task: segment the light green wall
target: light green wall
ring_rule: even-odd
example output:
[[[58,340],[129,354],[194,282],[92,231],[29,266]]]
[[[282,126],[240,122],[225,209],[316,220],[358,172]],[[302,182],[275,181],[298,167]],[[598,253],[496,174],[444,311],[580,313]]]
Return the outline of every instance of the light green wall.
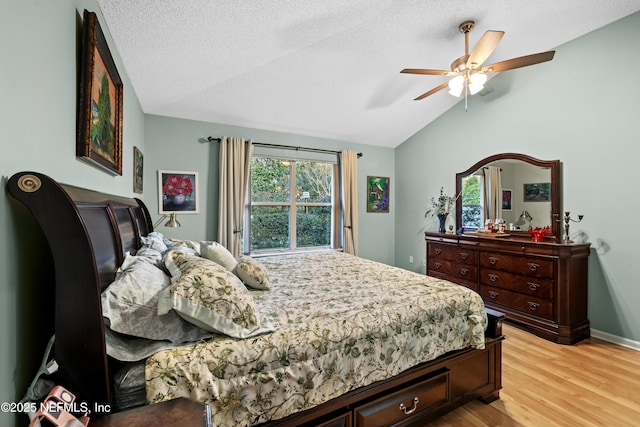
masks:
[[[640,86],[624,71],[638,69],[640,58],[633,54],[640,41],[640,13],[560,47],[553,63],[507,72],[492,81],[496,92],[486,97],[472,97],[468,113],[460,104],[395,150],[303,136],[154,116],[144,116],[94,0],[0,0],[0,50],[4,57],[0,72],[0,124],[2,129],[0,171],[3,186],[12,174],[25,169],[43,172],[62,182],[132,197],[132,152],[135,145],[145,154],[145,200],[157,219],[156,169],[198,170],[203,192],[208,195],[199,215],[181,216],[182,229],[162,229],[169,236],[214,239],[216,232],[217,149],[201,141],[208,136],[239,136],[263,142],[335,149],[347,148],[363,152],[358,173],[361,256],[423,272],[425,213],[428,200],[442,187],[453,193],[454,175],[487,155],[508,151],[522,152],[544,159],[561,159],[564,164],[564,206],[573,212],[586,214],[583,223],[572,229],[584,232],[594,247],[590,261],[590,317],[594,328],[638,341],[640,292],[633,269],[637,251],[633,237],[633,213],[640,209],[629,174],[635,169],[638,153]],[[6,193],[0,200],[0,395],[0,401],[11,402],[21,398],[40,361],[41,353],[52,331],[50,257],[42,235],[29,213]],[[113,177],[74,158],[81,16],[84,8],[97,12],[124,84],[123,176]],[[385,214],[365,213],[364,190],[367,175],[391,177],[391,213]],[[1,426],[24,425],[26,419],[0,413]],[[625,67],[612,72],[611,64]],[[417,262],[408,264],[410,254]]]
[[[153,155],[145,156],[145,187],[144,200],[151,209],[152,218],[159,218],[157,207],[157,170],[185,170],[198,172],[201,189],[200,200],[205,200],[198,215],[182,215],[178,218],[183,227],[175,229],[161,227],[157,230],[170,237],[199,239],[203,237],[215,239],[217,234],[218,154],[218,143],[206,143],[206,137],[234,136],[265,143],[335,150],[350,149],[364,154],[358,161],[359,234],[360,256],[393,265],[395,255],[394,230],[396,206],[395,202],[394,149],[319,138],[209,123],[148,115],[146,119],[146,148]],[[366,213],[365,192],[367,175],[390,177],[391,208],[389,213]]]
[[[17,171],[32,170],[47,174],[62,182],[86,187],[115,194],[132,195],[132,154],[134,145],[144,150],[144,116],[95,1],[91,0],[0,0],[0,50],[2,57],[0,68],[0,119],[1,139],[0,171],[3,193],[0,202],[0,356],[0,403],[20,400],[38,366],[47,341],[53,330],[51,261],[48,248],[36,223],[26,209],[8,195],[4,189],[8,178]],[[97,13],[124,84],[123,175],[115,177],[75,159],[76,113],[81,19],[84,8]],[[27,418],[0,412],[0,426],[27,425]]]
[[[443,185],[449,194],[455,193],[455,173],[466,169],[482,158],[499,152],[519,152],[543,159],[560,159],[563,164],[563,187],[564,209],[584,216],[582,223],[572,225],[572,234],[581,232],[592,245],[589,267],[589,314],[592,328],[640,342],[640,291],[636,269],[638,254],[634,214],[640,210],[640,200],[634,175],[640,155],[640,88],[633,71],[640,68],[640,57],[637,53],[640,42],[640,12],[559,47],[552,62],[503,73],[489,82],[496,90],[486,97],[472,96],[466,113],[462,101],[396,149],[396,171],[397,205],[403,207],[396,213],[396,265],[423,272],[425,267],[407,264],[409,256],[424,259],[425,245],[422,234],[427,224],[423,216],[428,201]],[[450,96],[444,92],[435,96]]]

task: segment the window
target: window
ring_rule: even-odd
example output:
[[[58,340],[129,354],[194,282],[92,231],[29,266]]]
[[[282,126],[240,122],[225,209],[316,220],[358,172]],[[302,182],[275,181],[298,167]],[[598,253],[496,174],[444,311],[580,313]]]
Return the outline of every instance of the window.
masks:
[[[339,242],[339,235],[335,232],[341,228],[335,226],[339,221],[339,200],[337,188],[337,165],[328,162],[286,159],[255,155],[252,159],[251,166],[250,202],[245,216],[245,230],[250,230],[245,236],[245,253],[273,251],[292,251],[316,248],[326,248],[338,246],[333,242]]]
[[[466,229],[478,229],[483,225],[482,192],[482,177],[478,175],[472,175],[462,179],[462,226]]]

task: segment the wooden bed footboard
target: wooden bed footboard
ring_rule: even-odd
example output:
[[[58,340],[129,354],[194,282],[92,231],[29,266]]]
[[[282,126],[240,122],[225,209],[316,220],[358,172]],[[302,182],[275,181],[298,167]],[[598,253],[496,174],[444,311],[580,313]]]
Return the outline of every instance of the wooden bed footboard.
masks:
[[[35,172],[21,172],[12,176],[7,183],[8,192],[28,208],[40,225],[51,250],[55,271],[56,288],[55,315],[55,357],[58,363],[60,383],[76,394],[78,401],[112,406],[114,401],[110,366],[114,361],[107,357],[100,294],[113,280],[126,252],[138,250],[141,237],[154,230],[149,213],[142,200],[111,195],[59,183],[45,175]],[[424,425],[425,421],[443,414],[477,397],[487,402],[498,399],[501,386],[502,336],[502,314],[488,309],[489,322],[483,351],[470,349],[452,352],[408,370],[387,380],[354,390],[309,410],[294,414],[284,419],[267,423],[262,426],[306,425],[323,426]]]
[[[423,426],[428,422],[474,399],[489,403],[499,398],[499,392],[502,387],[502,324],[505,315],[494,310],[487,309],[489,322],[485,335],[485,348],[481,350],[468,349],[452,352],[403,372],[393,378],[360,388],[306,411],[294,414],[284,419],[261,424],[260,427],[292,426],[359,427],[384,426]]]

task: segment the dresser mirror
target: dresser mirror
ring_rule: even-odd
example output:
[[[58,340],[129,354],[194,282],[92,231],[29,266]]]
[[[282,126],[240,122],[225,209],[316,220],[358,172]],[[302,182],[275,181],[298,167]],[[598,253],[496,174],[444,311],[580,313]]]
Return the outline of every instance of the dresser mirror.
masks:
[[[483,230],[486,219],[503,219],[506,225],[506,234],[527,234],[530,226],[534,228],[549,226],[554,236],[558,236],[560,224],[556,219],[561,219],[560,160],[541,160],[519,153],[503,153],[490,156],[476,163],[468,169],[456,174],[456,195],[460,194],[456,201],[456,229],[465,232]]]

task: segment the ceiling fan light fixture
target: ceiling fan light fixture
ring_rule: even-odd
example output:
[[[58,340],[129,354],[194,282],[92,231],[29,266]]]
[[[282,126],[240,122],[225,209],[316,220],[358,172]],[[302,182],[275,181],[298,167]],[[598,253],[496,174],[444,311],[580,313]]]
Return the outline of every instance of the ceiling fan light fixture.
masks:
[[[449,94],[454,95],[452,96],[460,97],[462,93],[464,86],[464,79],[460,74],[452,79],[448,82],[449,92]]]
[[[478,73],[473,73],[469,78],[469,91],[472,95],[477,93],[483,89],[486,82],[487,78],[486,74]]]

